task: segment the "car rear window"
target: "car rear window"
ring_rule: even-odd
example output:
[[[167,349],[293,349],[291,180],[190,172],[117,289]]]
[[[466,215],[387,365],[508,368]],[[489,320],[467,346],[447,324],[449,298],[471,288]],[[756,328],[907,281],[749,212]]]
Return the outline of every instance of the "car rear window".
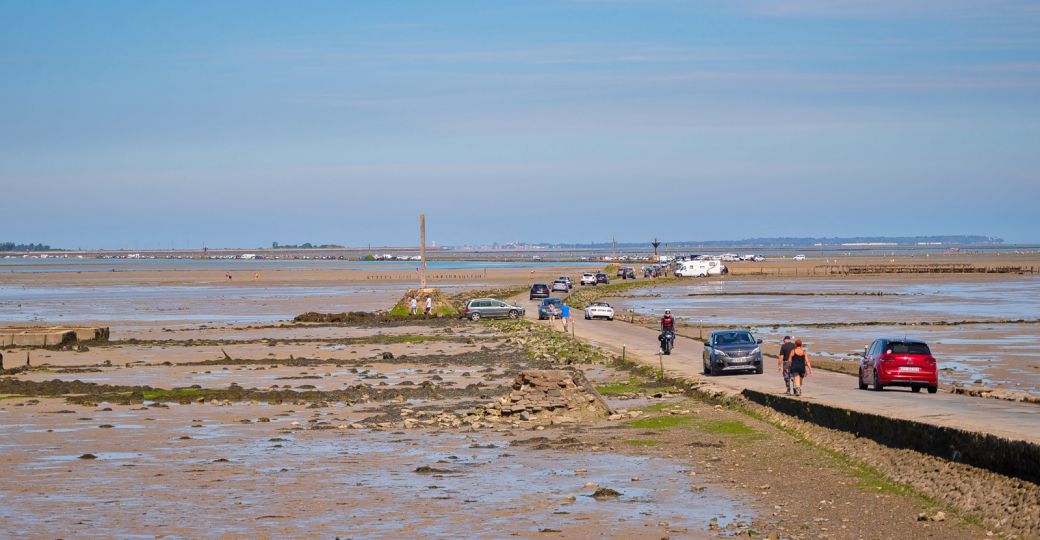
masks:
[[[929,348],[925,343],[903,342],[890,342],[886,348],[886,353],[893,354],[927,355],[932,355]]]

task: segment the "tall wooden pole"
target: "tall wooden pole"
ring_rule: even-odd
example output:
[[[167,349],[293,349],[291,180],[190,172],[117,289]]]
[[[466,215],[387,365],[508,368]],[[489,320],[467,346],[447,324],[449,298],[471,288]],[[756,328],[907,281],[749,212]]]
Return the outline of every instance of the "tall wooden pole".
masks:
[[[426,273],[427,265],[425,225],[425,214],[421,212],[420,217],[420,259],[421,257],[420,266],[420,289],[427,289],[427,277]]]

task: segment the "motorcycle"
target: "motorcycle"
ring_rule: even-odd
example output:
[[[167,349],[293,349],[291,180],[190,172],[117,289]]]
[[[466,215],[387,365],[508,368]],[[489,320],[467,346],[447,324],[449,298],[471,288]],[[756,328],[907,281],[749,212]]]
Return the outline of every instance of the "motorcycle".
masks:
[[[659,340],[661,343],[661,350],[664,355],[669,355],[674,347],[675,336],[673,331],[669,330],[664,330],[659,336]]]

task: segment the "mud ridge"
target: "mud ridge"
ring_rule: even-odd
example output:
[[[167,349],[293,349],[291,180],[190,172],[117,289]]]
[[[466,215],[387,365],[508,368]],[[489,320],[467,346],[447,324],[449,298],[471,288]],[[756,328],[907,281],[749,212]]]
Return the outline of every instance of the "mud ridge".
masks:
[[[165,389],[143,386],[106,385],[79,381],[28,381],[4,377],[0,382],[0,394],[10,394],[31,397],[64,397],[69,403],[84,404],[96,404],[102,402],[109,402],[121,404],[137,404],[145,401],[178,403],[185,404],[210,400],[236,402],[252,400],[275,404],[289,402],[322,403],[338,402],[427,400],[468,398],[489,399],[503,395],[509,390],[507,386],[489,387],[477,382],[463,388],[434,386],[430,381],[407,387],[381,388],[361,384],[333,391],[244,388],[234,384],[224,389],[183,388]]]

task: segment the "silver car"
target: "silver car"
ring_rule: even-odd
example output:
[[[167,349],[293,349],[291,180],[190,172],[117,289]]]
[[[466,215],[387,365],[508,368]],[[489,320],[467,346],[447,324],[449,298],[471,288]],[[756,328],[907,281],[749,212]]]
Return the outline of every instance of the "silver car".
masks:
[[[463,316],[474,321],[484,318],[506,318],[515,319],[523,316],[525,312],[523,307],[512,305],[503,301],[491,298],[478,298],[469,300],[466,304]]]
[[[703,370],[705,374],[716,375],[731,371],[752,371],[759,374],[763,373],[762,352],[760,346],[761,340],[754,337],[748,330],[724,330],[712,332],[703,349]]]

